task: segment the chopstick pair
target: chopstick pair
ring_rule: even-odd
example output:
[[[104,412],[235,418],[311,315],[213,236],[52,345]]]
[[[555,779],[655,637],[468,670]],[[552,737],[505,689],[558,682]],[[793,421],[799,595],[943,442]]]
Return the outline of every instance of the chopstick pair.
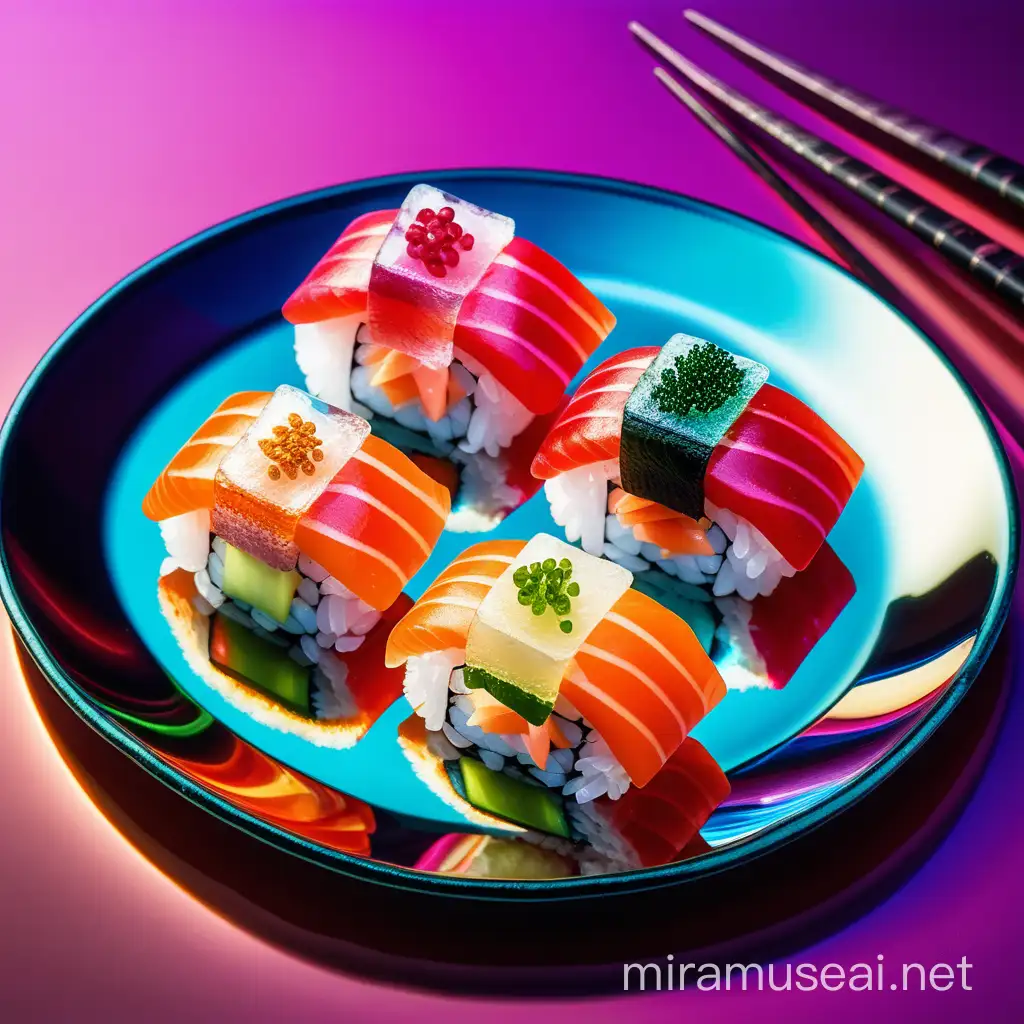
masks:
[[[697,11],[687,10],[683,15],[688,21],[731,50],[878,130],[900,141],[919,153],[947,167],[961,176],[979,184],[998,197],[1024,209],[1024,164],[963,138],[857,92],[743,37]]]
[[[946,258],[1008,302],[1019,315],[1024,315],[1024,259],[1018,254],[842,150],[759,105],[707,74],[638,22],[628,25],[635,36],[690,82],[850,190],[877,206],[888,217],[930,244]],[[805,203],[759,156],[737,138],[679,82],[659,68],[655,72],[661,82],[725,142],[807,220],[809,211],[799,208],[793,197]],[[807,204],[814,217],[809,223],[852,263],[864,268],[864,260],[846,245]],[[707,29],[710,19],[701,19]]]

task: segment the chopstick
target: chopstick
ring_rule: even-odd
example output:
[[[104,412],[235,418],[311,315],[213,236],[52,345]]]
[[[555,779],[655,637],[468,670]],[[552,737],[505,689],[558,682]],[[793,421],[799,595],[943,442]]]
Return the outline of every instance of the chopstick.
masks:
[[[765,108],[758,105],[703,71],[639,23],[631,22],[628,27],[634,35],[688,80],[798,155],[823,171],[831,178],[878,207],[890,218],[930,244],[951,262],[1000,295],[1020,313],[1024,313],[1024,258],[910,190],[893,181],[870,166]]]
[[[893,297],[895,292],[888,279],[877,270],[850,241],[811,204],[744,141],[720,120],[689,91],[662,68],[654,68],[655,77],[678,99],[746,165],[777,193],[850,267],[888,298]]]
[[[819,197],[830,213],[824,214],[784,180],[756,150],[733,132],[691,93],[662,68],[656,68],[655,75],[696,117],[766,182],[868,283],[914,320],[923,320],[933,334],[937,331],[957,353],[956,363],[1004,426],[1004,439],[1024,444],[1024,377],[1014,343],[1023,329],[1011,321],[1010,331],[1016,325],[1017,337],[1008,334],[1001,305],[995,308],[989,294],[972,289],[967,281],[929,279],[928,267],[921,257],[901,256],[897,250],[864,230],[857,220],[829,200]],[[877,244],[874,259],[861,248],[870,240]],[[853,241],[838,224],[844,224],[861,242]],[[935,267],[949,268],[943,260]]]
[[[974,142],[956,136],[939,127],[921,120],[897,108],[889,106],[825,77],[738,34],[697,11],[687,10],[683,15],[688,21],[723,45],[841,109],[963,176],[977,182],[1002,199],[1024,208],[1024,165]]]

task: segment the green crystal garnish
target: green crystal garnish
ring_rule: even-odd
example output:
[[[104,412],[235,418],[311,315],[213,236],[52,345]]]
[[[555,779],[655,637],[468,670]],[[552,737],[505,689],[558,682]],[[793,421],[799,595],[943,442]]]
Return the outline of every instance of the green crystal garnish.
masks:
[[[745,371],[739,367],[730,353],[711,342],[702,342],[676,357],[674,365],[663,370],[660,380],[650,393],[662,412],[686,417],[695,411],[701,414],[707,414],[717,409],[739,393],[745,376]]]
[[[534,615],[541,617],[550,607],[560,619],[559,628],[565,635],[572,632],[573,624],[567,617],[571,611],[571,599],[580,596],[580,585],[572,579],[572,562],[567,558],[562,558],[557,564],[552,557],[541,561],[518,567],[513,574],[513,581],[518,589],[518,600],[521,605],[530,607]]]

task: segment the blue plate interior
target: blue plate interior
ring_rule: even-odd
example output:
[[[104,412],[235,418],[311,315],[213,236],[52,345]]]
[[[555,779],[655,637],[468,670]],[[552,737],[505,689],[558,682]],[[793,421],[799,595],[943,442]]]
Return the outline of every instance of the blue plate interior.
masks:
[[[680,877],[805,828],[878,780],[944,716],[981,665],[1002,622],[1015,558],[1016,516],[1003,455],[976,403],[933,348],[900,316],[835,266],[782,236],[722,211],[666,193],[602,180],[520,172],[443,172],[428,179],[470,200],[515,216],[518,232],[550,250],[588,284],[618,316],[618,327],[582,373],[618,349],[662,342],[678,330],[715,340],[771,366],[772,381],[794,392],[828,419],[866,460],[866,474],[829,541],[857,583],[855,595],[785,688],[733,690],[694,733],[727,771],[739,797],[718,811],[704,834],[717,851],[695,862],[661,869],[648,877]],[[119,410],[99,388],[84,413],[115,421],[106,431],[94,517],[105,599],[96,605],[114,633],[130,624],[132,638],[191,699],[244,741],[322,783],[443,831],[463,819],[418,781],[394,740],[409,708],[396,704],[351,750],[326,749],[250,718],[190,670],[158,607],[155,584],[163,550],[158,531],[139,511],[143,493],[201,418],[231,391],[302,383],[291,352],[291,331],[275,311],[352,216],[398,202],[415,179],[406,177],[356,185],[293,200],[220,227],[142,270],[75,325],[20,398],[19,415],[5,427],[4,474],[29,466],[9,454],[28,403],[55,409],[46,378],[75,371],[62,351],[82,339],[107,352],[138,399]],[[3,506],[7,598],[37,657],[78,705],[97,704],[89,687],[52,665],[53,635],[24,614],[8,531],[25,552],[38,545],[8,477]],[[558,532],[539,493],[487,535],[526,538],[540,531]],[[407,591],[415,599],[445,564],[481,535],[447,534]],[[589,245],[588,223],[616,225],[601,249]],[[56,587],[89,596],[80,573]],[[118,723],[105,716],[102,728],[131,750]],[[410,873],[388,867],[391,881],[409,882]]]

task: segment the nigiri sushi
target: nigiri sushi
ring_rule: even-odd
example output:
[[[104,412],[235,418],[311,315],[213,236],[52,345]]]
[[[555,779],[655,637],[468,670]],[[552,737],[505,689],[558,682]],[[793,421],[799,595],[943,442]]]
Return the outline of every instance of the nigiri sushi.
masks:
[[[242,392],[224,400],[169,463],[144,498],[143,513],[158,522],[167,550],[160,576],[183,572],[192,578],[196,611],[211,618],[208,656],[221,670],[244,679],[298,715],[334,720],[355,714],[343,657],[360,648],[434,549],[450,509],[450,493],[389,444],[370,434],[370,424],[352,413],[334,408],[295,388],[283,385],[274,392]]]
[[[438,577],[392,631],[386,649],[386,666],[405,665],[405,695],[425,728],[424,744],[431,754],[448,763],[452,783],[477,810],[532,830],[569,839],[581,831],[564,809],[606,797],[615,802],[632,789],[643,789],[657,777],[694,727],[725,695],[725,686],[714,665],[686,622],[631,586],[631,572],[543,534],[530,541],[491,541],[471,546]]]
[[[411,190],[400,208],[366,213],[352,222],[284,305],[283,316],[295,326],[295,354],[310,391],[337,406],[388,419],[429,437],[443,452],[485,452],[495,457],[536,418],[554,411],[570,381],[613,328],[614,316],[573,274],[538,246],[514,234],[514,221],[422,183]]]
[[[662,348],[633,348],[607,359],[583,381],[539,449],[531,470],[544,484],[554,520],[589,553],[601,554],[640,573],[654,566],[693,585],[711,584],[716,597],[736,592],[744,599],[771,593],[781,580],[807,567],[844,510],[862,474],[865,464],[837,432],[800,400],[767,382],[768,368],[708,342],[679,333]]]

